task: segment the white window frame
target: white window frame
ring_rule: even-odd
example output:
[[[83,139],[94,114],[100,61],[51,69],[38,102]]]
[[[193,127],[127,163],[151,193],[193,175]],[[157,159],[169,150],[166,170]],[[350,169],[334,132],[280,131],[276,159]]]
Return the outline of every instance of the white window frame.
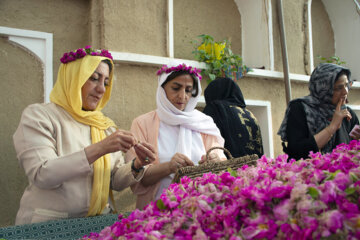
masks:
[[[246,108],[252,112],[258,121],[260,128],[262,137],[262,141],[264,152],[264,154],[268,157],[274,158],[273,138],[271,111],[271,102],[269,101],[263,101],[257,100],[245,99],[245,102],[247,107]],[[204,96],[201,96],[198,103],[198,106],[203,108],[207,105],[206,104]]]
[[[49,102],[50,93],[53,87],[53,34],[49,33],[14,28],[4,27],[0,26],[0,35],[5,36],[9,39],[8,40],[21,46],[26,49],[38,58],[42,64],[44,71],[43,75],[44,77],[43,83],[44,89],[44,102]]]

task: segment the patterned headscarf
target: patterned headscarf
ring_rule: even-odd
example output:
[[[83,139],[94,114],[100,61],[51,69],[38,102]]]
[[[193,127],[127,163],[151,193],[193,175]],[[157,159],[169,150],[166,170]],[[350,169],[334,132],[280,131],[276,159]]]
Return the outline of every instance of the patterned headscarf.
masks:
[[[290,102],[285,114],[285,116],[278,133],[281,137],[282,141],[287,142],[286,130],[289,110],[292,102],[295,101],[301,101],[304,107],[308,127],[310,135],[315,135],[330,124],[334,112],[336,107],[332,103],[333,87],[338,77],[341,72],[345,73],[350,81],[351,73],[349,69],[335,64],[327,63],[321,63],[314,69],[309,82],[309,87],[310,95],[301,98],[295,99]],[[334,135],[327,144],[323,147],[322,151],[327,152],[331,151],[334,140]]]
[[[106,104],[110,98],[113,80],[113,72],[112,70],[109,76],[109,85],[105,87],[106,90],[98,105],[94,111],[86,111],[82,110],[82,101],[81,88],[94,72],[102,60],[108,59],[113,66],[112,62],[108,57],[87,55],[79,59],[69,62],[60,64],[57,81],[50,95],[50,100],[63,108],[77,121],[90,126],[91,132],[91,138],[93,144],[100,141],[106,137],[104,130],[112,126],[116,126],[114,122],[109,118],[103,115],[101,110]],[[109,197],[111,168],[110,154],[107,154],[96,160],[93,164],[94,173],[93,178],[93,184],[89,210],[87,216],[92,216],[100,214],[106,206]]]

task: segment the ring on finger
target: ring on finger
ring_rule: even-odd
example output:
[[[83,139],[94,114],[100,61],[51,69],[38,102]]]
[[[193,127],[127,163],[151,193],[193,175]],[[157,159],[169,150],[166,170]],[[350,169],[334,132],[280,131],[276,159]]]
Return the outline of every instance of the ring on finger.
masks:
[[[147,157],[145,157],[144,161],[147,163],[149,163],[149,158]]]

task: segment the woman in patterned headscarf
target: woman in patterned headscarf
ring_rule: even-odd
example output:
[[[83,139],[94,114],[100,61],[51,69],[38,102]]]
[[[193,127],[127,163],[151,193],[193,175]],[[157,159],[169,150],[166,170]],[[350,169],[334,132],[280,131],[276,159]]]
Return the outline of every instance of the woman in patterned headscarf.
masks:
[[[117,129],[113,121],[109,118],[103,115],[101,111],[108,101],[110,97],[113,81],[113,65],[112,58],[109,52],[105,50],[93,50],[88,46],[83,49],[79,49],[75,52],[65,53],[61,60],[57,81],[50,95],[51,103],[30,105],[23,112],[20,123],[13,137],[15,147],[20,165],[24,170],[30,182],[22,197],[16,219],[16,224],[23,224],[41,222],[55,219],[92,216],[110,212],[110,208],[108,202],[112,195],[111,189],[119,191],[141,180],[143,173],[132,172],[130,168],[137,169],[154,160],[155,156],[153,149],[148,143],[138,143],[133,134],[127,131]],[[128,151],[133,146],[136,154],[130,163],[125,164],[123,153]]]
[[[360,123],[355,113],[346,105],[348,94],[351,84],[350,78],[351,74],[350,70],[338,65],[327,63],[322,63],[315,68],[311,76],[309,84],[310,95],[300,98],[291,101],[286,111],[284,119],[278,132],[282,139],[284,152],[288,154],[290,158],[298,159],[303,158],[307,158],[310,151],[316,152],[320,151],[323,153],[331,152],[334,147],[341,143],[349,143],[351,139],[359,139],[360,135],[357,131],[350,138],[350,133],[354,126]]]
[[[208,85],[204,92],[206,106],[203,112],[213,118],[221,133],[225,140],[225,148],[230,151],[233,157],[240,157],[246,155],[257,154],[260,158],[263,154],[263,148],[260,127],[254,115],[250,111],[246,109],[246,105],[241,91],[238,85],[231,78],[217,78]]]

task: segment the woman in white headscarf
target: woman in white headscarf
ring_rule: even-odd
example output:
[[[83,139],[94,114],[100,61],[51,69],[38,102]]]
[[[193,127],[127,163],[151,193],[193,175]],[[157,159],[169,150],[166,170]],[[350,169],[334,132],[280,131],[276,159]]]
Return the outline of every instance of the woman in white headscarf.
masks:
[[[209,159],[205,159],[205,155],[208,149],[215,146],[224,146],[224,141],[212,118],[195,109],[199,98],[201,94],[201,86],[200,84],[201,76],[198,69],[182,64],[171,67],[164,66],[156,73],[159,75],[157,93],[156,99],[157,103],[157,109],[136,118],[133,122],[131,127],[131,131],[138,140],[152,144],[157,151],[157,156],[154,162],[146,167],[143,179],[131,188],[137,196],[137,208],[141,209],[150,202],[159,198],[163,191],[169,186],[176,171],[179,167],[190,166],[200,164],[206,161],[218,161],[227,159],[221,150],[215,150],[211,152]],[[133,151],[129,151],[127,155],[128,161],[133,158]]]

